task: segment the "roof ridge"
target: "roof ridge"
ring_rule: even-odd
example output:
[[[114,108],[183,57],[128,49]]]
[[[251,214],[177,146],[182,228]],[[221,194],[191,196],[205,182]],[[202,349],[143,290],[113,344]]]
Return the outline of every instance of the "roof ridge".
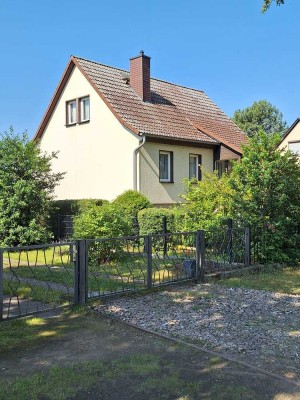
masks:
[[[95,61],[87,59],[88,58],[79,57],[74,55],[70,56],[73,57],[77,59],[79,59],[95,64],[104,66],[110,68],[120,71],[128,73],[130,73],[130,71],[126,69],[118,68],[110,65]],[[200,89],[197,89],[183,85],[182,85],[164,80],[162,79],[150,77],[151,80],[153,80],[175,86],[190,90],[198,92],[204,93],[204,91]]]

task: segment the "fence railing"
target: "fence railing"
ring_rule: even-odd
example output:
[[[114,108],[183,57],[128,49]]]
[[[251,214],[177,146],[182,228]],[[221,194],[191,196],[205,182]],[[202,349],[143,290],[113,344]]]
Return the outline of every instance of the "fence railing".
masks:
[[[83,304],[90,298],[96,298],[109,295],[137,291],[192,279],[204,282],[205,274],[217,271],[243,267],[250,264],[250,251],[249,228],[206,232],[202,231],[193,232],[171,233],[143,236],[79,240],[61,243],[36,246],[0,248],[0,320],[29,314],[71,304]]]

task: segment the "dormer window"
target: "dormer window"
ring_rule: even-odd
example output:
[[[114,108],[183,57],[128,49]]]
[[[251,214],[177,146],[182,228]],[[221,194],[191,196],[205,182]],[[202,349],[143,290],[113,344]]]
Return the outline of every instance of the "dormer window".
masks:
[[[68,125],[72,125],[76,124],[77,120],[77,101],[75,100],[71,100],[66,103],[66,124]]]

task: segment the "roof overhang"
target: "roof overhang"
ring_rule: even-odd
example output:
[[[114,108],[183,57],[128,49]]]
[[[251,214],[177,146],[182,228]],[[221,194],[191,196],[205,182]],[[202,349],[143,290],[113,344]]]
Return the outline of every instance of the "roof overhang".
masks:
[[[207,128],[205,128],[198,123],[196,122],[192,122],[193,126],[194,126],[200,131],[204,133],[208,136],[216,140],[221,144],[239,154],[240,155],[242,155],[243,152],[241,148],[235,145],[230,143],[219,135],[214,132],[209,131]]]
[[[278,146],[283,142],[283,141],[295,127],[300,121],[300,118],[297,118],[294,122],[287,130],[283,136]]]
[[[33,140],[34,141],[38,140],[42,136],[45,129],[46,128],[54,110],[65,87],[67,83],[74,68],[77,67],[100,97],[114,115],[119,121],[123,125],[135,134],[140,136],[139,131],[134,127],[126,122],[114,109],[110,103],[82,68],[75,57],[71,56],[67,66],[57,87],[48,107],[38,128]]]

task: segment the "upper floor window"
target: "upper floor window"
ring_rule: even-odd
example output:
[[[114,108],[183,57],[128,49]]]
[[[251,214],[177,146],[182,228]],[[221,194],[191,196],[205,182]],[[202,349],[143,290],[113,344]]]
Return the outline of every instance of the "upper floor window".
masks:
[[[76,124],[77,120],[77,104],[76,100],[71,100],[66,103],[66,123],[67,125],[71,125]]]
[[[78,122],[85,122],[89,121],[90,117],[90,100],[88,96],[87,97],[81,98],[80,101],[80,121]]]
[[[173,152],[165,151],[160,151],[159,154],[159,178],[160,182],[173,182]]]
[[[72,100],[66,102],[66,124],[67,126],[74,125],[82,123],[87,122],[90,120],[90,100],[89,96],[84,96],[86,97],[79,98]]]
[[[296,141],[292,142],[288,142],[288,150],[289,150],[295,154],[298,155],[300,155],[300,141]]]
[[[190,154],[189,157],[189,179],[194,179],[201,180],[201,167],[202,159],[201,155],[194,154]]]

